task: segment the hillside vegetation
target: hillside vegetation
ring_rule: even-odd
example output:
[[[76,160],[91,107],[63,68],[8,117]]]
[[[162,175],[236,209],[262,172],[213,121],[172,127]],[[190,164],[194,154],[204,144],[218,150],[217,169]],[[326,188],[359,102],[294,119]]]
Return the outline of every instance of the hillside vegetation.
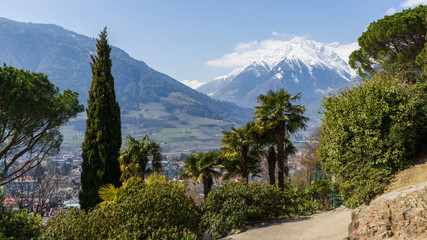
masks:
[[[341,195],[348,206],[355,207],[363,203],[367,204],[377,195],[383,192],[391,177],[397,172],[406,168],[412,163],[411,158],[424,144],[426,135],[427,115],[427,60],[425,53],[426,22],[427,6],[421,5],[414,9],[405,10],[372,23],[359,39],[360,49],[353,52],[350,59],[351,66],[358,70],[360,75],[364,77],[363,81],[349,88],[328,96],[323,100],[324,112],[322,123],[321,143],[318,152],[319,158],[323,169],[331,176],[336,178]]]

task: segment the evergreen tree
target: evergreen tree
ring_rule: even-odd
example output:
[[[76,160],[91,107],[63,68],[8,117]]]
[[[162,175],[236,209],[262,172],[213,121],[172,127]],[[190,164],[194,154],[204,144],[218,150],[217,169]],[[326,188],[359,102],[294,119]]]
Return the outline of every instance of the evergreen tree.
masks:
[[[422,69],[422,51],[426,42],[425,36],[427,23],[425,18],[427,13],[427,5],[421,5],[413,9],[407,9],[389,16],[383,18],[370,24],[367,29],[358,39],[359,49],[354,51],[350,56],[349,61],[350,66],[358,71],[359,75],[363,77],[371,77],[380,70],[397,77],[403,82],[415,82],[420,81],[420,73]]]
[[[121,132],[120,109],[119,105],[116,101],[114,86],[114,79],[111,73],[111,61],[110,57],[111,47],[108,45],[106,27],[100,34],[100,39],[97,39],[97,56],[91,56],[92,61],[91,65],[92,71],[92,82],[89,94],[87,114],[85,138],[82,147],[83,154],[82,172],[81,177],[82,189],[79,195],[81,209],[88,210],[92,208],[98,203],[102,201],[98,195],[98,191],[101,186],[108,183],[112,183],[117,187],[121,186],[120,177],[121,173],[118,158],[121,145]]]

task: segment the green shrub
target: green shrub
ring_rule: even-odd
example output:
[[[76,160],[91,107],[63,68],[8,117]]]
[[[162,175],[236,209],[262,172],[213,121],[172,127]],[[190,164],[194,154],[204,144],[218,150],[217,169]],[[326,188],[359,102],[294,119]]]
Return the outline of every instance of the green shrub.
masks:
[[[340,192],[347,206],[355,207],[363,203],[367,203],[378,194],[382,192],[392,175],[409,165],[408,157],[415,153],[417,143],[425,136],[426,116],[427,110],[426,85],[419,83],[409,86],[402,86],[398,81],[377,73],[371,82],[367,80],[362,83],[325,98],[322,103],[325,109],[322,124],[321,142],[318,153],[322,168],[331,175],[335,175],[338,182]]]
[[[25,210],[16,211],[9,209],[2,205],[3,197],[0,187],[0,239],[11,240],[21,240],[36,239],[40,235],[41,225],[41,217],[34,215],[27,214]]]
[[[236,182],[231,182],[216,188],[210,193],[202,206],[202,225],[205,230],[212,233],[213,238],[216,239],[227,234],[232,229],[239,229],[243,227],[251,220],[260,220],[278,217],[286,213],[285,208],[287,201],[283,192],[275,186],[254,183]]]
[[[193,233],[198,233],[198,225],[199,221],[197,208],[192,199],[185,194],[186,189],[178,184],[170,182],[161,183],[157,182],[148,185],[141,180],[137,180],[129,184],[116,202],[107,204],[106,206],[87,213],[83,211],[72,210],[64,214],[57,216],[48,222],[47,230],[43,233],[41,239],[150,239],[182,239],[189,236]]]

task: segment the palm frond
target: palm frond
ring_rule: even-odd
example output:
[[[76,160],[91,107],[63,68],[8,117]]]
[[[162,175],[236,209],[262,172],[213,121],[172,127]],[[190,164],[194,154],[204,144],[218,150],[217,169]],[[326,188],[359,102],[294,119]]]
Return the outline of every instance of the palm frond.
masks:
[[[113,184],[109,183],[109,184],[102,185],[98,191],[99,197],[106,202],[114,202],[116,199],[118,191],[118,187],[117,189]]]

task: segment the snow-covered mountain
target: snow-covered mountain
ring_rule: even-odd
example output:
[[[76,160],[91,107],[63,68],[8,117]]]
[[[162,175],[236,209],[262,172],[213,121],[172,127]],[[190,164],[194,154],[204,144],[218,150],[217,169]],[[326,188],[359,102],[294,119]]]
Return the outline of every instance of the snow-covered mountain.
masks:
[[[212,81],[198,88],[197,90],[206,94],[215,99],[232,102],[243,107],[254,107],[257,103],[256,101],[259,94],[265,94],[269,89],[276,90],[280,88],[284,88],[289,90],[293,94],[301,93],[301,102],[307,105],[308,115],[312,115],[312,113],[320,108],[320,100],[324,93],[332,89],[338,89],[348,84],[356,75],[347,63],[349,54],[358,48],[357,43],[345,45],[336,42],[332,43],[321,43],[299,37],[295,37],[289,41],[281,41],[276,44],[274,48],[269,49],[259,56],[250,64],[236,69],[226,76],[219,77]]]

